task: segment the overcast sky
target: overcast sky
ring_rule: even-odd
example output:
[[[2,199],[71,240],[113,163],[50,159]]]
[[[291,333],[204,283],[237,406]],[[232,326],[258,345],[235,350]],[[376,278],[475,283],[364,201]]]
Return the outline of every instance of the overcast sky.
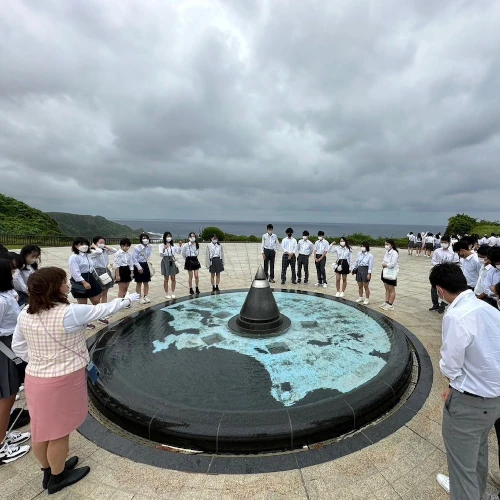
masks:
[[[126,218],[260,220],[405,223],[441,223],[457,212],[500,220],[500,2],[492,0],[369,0],[262,0],[178,1],[156,0],[9,0],[9,8],[0,10],[0,191],[46,211],[61,211]]]

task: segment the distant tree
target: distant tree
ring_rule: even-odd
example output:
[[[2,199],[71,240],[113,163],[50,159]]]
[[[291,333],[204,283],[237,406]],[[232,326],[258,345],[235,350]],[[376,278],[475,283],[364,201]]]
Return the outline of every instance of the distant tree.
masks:
[[[453,216],[448,219],[448,225],[446,229],[445,234],[450,235],[462,234],[466,233],[470,234],[472,230],[476,224],[476,219],[465,214],[458,214]]]
[[[225,239],[225,233],[220,229],[216,227],[207,227],[205,228],[204,228],[200,235],[200,238],[205,241],[207,241],[211,239],[213,235],[216,235],[221,242]]]

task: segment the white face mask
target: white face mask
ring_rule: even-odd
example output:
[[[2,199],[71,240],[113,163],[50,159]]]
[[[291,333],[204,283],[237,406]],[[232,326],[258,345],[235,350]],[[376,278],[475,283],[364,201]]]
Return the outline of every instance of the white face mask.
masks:
[[[321,242],[323,240],[323,236],[319,236],[318,238]]]
[[[439,289],[437,288],[439,298],[444,302],[444,303],[449,305],[449,303],[444,297],[444,293],[443,296],[439,295]],[[443,292],[442,288],[441,291],[442,292]]]
[[[361,247],[361,251],[364,252],[366,252],[366,248],[365,247]]]
[[[149,239],[144,238],[143,240],[142,238],[142,243],[145,245],[149,244]]]
[[[389,247],[391,246],[386,244],[385,247],[386,250],[390,250],[391,247]]]
[[[218,240],[216,239],[212,239],[212,243],[215,244],[219,243],[218,242]]]
[[[100,247],[101,249],[105,247],[105,244],[104,243],[100,243],[97,245],[99,249]]]
[[[306,241],[308,238],[308,236],[303,236],[303,240]]]
[[[79,251],[83,253],[86,253],[88,250],[88,246],[86,245],[82,245],[78,247]]]
[[[341,240],[340,245],[341,247],[345,247],[346,243],[342,241]]]
[[[271,234],[272,236],[273,232],[272,230],[268,230],[267,232],[270,236]]]
[[[190,237],[189,240],[191,242],[195,242],[196,238],[194,237]]]
[[[167,242],[171,242],[172,240],[172,238],[171,237],[167,237],[166,240]]]
[[[441,245],[443,249],[447,249],[449,248],[449,244],[447,243],[442,243]]]

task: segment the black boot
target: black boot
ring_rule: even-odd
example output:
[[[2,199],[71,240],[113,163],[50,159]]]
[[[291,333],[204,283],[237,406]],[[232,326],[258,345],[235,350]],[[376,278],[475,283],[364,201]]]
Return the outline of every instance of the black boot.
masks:
[[[200,291],[198,287],[196,287],[196,294],[200,294]]]
[[[86,476],[90,472],[90,467],[86,466],[77,469],[71,470],[63,470],[63,472],[57,475],[51,475],[51,476],[48,482],[48,495],[56,493],[61,490],[78,482]]]
[[[78,463],[79,458],[76,456],[72,457],[66,461],[65,466],[65,470],[73,470],[76,466]],[[43,479],[42,484],[44,490],[47,489],[48,483],[51,475],[51,471],[50,467],[46,469],[40,469],[43,471],[44,475]]]
[[[215,285],[217,286],[215,288],[216,292],[220,292],[219,285]]]
[[[215,285],[211,285],[213,286],[213,292],[217,291],[216,290],[216,286]]]
[[[190,295],[194,295],[194,290],[191,288],[190,287],[189,293]]]

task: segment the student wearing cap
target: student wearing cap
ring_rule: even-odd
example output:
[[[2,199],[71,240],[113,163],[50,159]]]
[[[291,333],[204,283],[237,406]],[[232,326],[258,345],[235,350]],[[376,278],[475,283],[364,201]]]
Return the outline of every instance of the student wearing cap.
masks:
[[[293,228],[287,228],[286,231],[287,237],[282,239],[281,246],[283,251],[282,262],[281,283],[283,286],[286,282],[286,275],[288,266],[292,267],[291,268],[292,278],[292,283],[296,285],[296,253],[298,248],[297,241],[293,236]]]
[[[309,239],[309,233],[306,229],[303,233],[302,240],[299,240],[298,245],[298,252],[299,254],[297,260],[297,282],[301,284],[302,266],[304,269],[304,284],[307,284],[309,279],[309,259],[314,250],[314,246]]]

